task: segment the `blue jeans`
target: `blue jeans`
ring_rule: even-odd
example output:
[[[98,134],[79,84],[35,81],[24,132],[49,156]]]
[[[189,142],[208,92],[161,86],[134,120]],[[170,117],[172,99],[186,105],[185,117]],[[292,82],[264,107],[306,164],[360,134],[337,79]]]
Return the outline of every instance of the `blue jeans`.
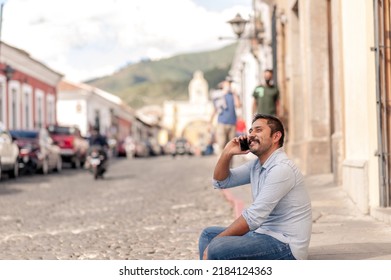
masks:
[[[223,227],[209,227],[204,229],[199,238],[199,246],[200,260],[203,256],[204,251],[208,246],[208,259],[211,260],[295,260],[295,259],[290,249],[289,244],[284,243],[268,235],[257,233],[253,231],[250,231],[246,234],[242,236],[227,236],[215,238],[220,233],[226,229]]]

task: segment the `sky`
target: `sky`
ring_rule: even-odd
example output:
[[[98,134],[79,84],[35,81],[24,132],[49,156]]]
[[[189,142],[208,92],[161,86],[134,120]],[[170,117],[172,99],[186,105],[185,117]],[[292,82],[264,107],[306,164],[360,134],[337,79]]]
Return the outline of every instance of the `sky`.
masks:
[[[10,45],[21,49],[27,52],[35,59],[43,63],[55,71],[64,75],[66,79],[76,82],[81,82],[90,79],[110,74],[130,63],[136,63],[143,59],[150,59],[155,60],[183,53],[212,50],[217,49],[233,42],[234,40],[219,40],[218,36],[235,38],[233,32],[227,21],[231,19],[238,13],[248,19],[251,12],[252,0],[0,0],[4,4],[2,17],[1,40]]]

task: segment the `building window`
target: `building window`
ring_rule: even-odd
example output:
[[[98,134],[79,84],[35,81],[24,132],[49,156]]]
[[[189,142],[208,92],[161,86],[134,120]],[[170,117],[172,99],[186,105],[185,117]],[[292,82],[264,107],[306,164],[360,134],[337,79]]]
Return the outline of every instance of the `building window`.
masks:
[[[47,102],[47,124],[55,124],[55,107],[54,96],[52,94],[48,94],[46,98]]]
[[[5,105],[6,95],[5,79],[4,77],[0,77],[0,124],[4,125],[5,127],[6,123],[6,115],[5,117],[6,111],[6,103]]]
[[[95,110],[94,123],[94,127],[99,129],[100,131],[100,112],[99,110]]]
[[[15,81],[11,81],[9,84],[9,129],[15,129],[19,128],[19,121],[20,111],[19,104],[20,104],[19,100],[20,86],[19,82]]]
[[[12,116],[11,119],[12,125],[10,126],[14,129],[18,128],[17,127],[17,93],[15,88],[14,87],[11,91],[11,103],[12,103],[11,108],[11,112]]]
[[[35,94],[35,98],[36,106],[35,105],[36,111],[35,109],[36,121],[35,126],[36,128],[40,128],[44,127],[45,123],[44,122],[44,105],[43,101],[44,96],[44,92],[40,90],[36,90]]]
[[[23,121],[22,126],[27,129],[32,129],[33,127],[33,122],[32,124],[33,119],[32,108],[32,90],[31,86],[27,85],[25,85],[24,84],[22,92],[23,91],[22,101],[23,100],[22,104],[22,108],[23,112],[22,113],[22,117]]]

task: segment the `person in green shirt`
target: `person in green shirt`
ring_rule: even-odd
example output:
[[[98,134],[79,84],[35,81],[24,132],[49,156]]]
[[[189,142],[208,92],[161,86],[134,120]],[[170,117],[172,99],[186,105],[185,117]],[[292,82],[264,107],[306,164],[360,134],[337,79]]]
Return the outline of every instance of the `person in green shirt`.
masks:
[[[255,88],[253,94],[253,112],[254,116],[257,113],[268,114],[276,116],[278,115],[279,89],[274,85],[273,80],[273,70],[269,69],[264,71],[264,75],[265,83],[264,85],[260,85]]]

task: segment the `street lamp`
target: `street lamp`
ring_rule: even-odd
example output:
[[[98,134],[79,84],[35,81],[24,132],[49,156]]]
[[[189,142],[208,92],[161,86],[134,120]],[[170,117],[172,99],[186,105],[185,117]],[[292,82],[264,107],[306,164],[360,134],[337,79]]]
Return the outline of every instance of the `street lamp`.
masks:
[[[228,21],[228,23],[230,23],[233,30],[239,39],[240,38],[244,31],[246,25],[249,21],[242,18],[240,14],[238,12],[234,18]]]
[[[0,5],[0,61],[1,59],[1,54],[2,38],[2,29],[3,13],[4,3],[3,1]]]
[[[1,1],[0,6],[0,63],[1,61],[1,56],[2,38],[2,29],[3,13],[4,5],[6,1],[4,1],[0,0]],[[5,68],[0,70],[1,71],[5,74],[7,81],[9,81],[12,77],[15,71],[10,65],[6,65]]]
[[[251,40],[253,45],[263,45],[264,43],[265,28],[264,27],[263,22],[260,16],[256,17],[254,15],[252,30],[253,28],[252,34],[250,34],[246,36],[242,36],[245,30],[246,26],[246,24],[250,22],[250,20],[243,19],[239,13],[234,17],[234,18],[226,22],[231,25],[231,26],[233,30],[236,35],[236,39],[244,39]],[[220,40],[225,39],[233,39],[235,38],[227,37],[219,37]]]
[[[15,71],[11,66],[7,64],[4,69],[0,70],[5,73],[6,79],[7,81],[11,80],[13,75]]]

